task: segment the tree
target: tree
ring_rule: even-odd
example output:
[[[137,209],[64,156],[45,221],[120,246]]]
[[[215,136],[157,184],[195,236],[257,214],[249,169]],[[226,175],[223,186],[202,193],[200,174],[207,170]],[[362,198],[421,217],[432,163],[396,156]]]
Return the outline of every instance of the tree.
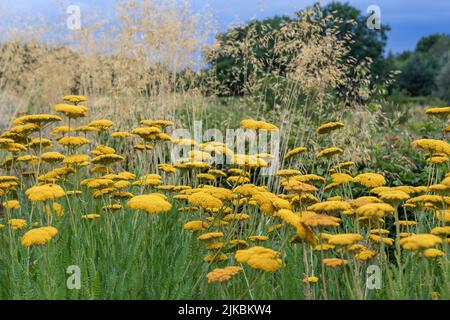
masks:
[[[449,104],[450,102],[450,61],[444,66],[442,67],[440,71],[436,78],[436,82],[437,90],[436,92],[438,97],[447,100]]]
[[[357,64],[365,59],[370,58],[372,62],[370,70],[374,81],[385,80],[387,75],[390,70],[385,63],[384,52],[387,42],[387,33],[390,29],[389,25],[381,24],[380,30],[374,29],[368,29],[367,24],[368,16],[362,14],[360,10],[347,3],[332,2],[323,8],[324,14],[329,15],[331,14],[339,17],[344,21],[353,21],[353,23],[344,23],[340,25],[340,34],[342,38],[347,35],[351,35],[353,41],[349,44],[350,48],[349,55],[356,59]]]

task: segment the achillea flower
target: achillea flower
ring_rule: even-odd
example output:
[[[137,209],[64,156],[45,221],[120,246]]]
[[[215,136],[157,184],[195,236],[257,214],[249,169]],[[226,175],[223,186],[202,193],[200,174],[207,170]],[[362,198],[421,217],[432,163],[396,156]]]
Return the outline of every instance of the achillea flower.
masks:
[[[199,175],[198,173],[196,177],[200,180],[206,180],[211,181],[216,179],[216,177],[214,175],[206,173],[200,173]]]
[[[446,222],[450,222],[450,210],[439,210],[435,212],[435,218],[439,220],[448,223]]]
[[[58,140],[58,143],[61,145],[71,147],[79,147],[83,145],[88,144],[91,142],[90,140],[82,137],[63,137]]]
[[[328,133],[334,130],[344,127],[344,123],[340,122],[330,122],[320,126],[317,130],[318,135],[319,134],[323,134]]]
[[[157,193],[151,194],[137,195],[127,202],[127,206],[132,209],[139,210],[145,210],[148,214],[156,213],[165,212],[169,211],[172,207],[170,203],[165,200],[165,196]]]
[[[103,131],[109,129],[112,125],[113,127],[113,122],[109,120],[105,119],[101,119],[99,120],[95,120],[89,123],[88,125],[89,127],[93,127],[98,129],[101,131]]]
[[[355,176],[353,180],[358,183],[366,187],[371,188],[379,187],[384,185],[387,183],[385,179],[382,175],[374,173],[365,173]]]
[[[28,231],[24,234],[22,238],[22,242],[21,242],[23,246],[28,247],[36,245],[43,245],[53,238],[57,233],[58,232],[56,228],[49,226],[45,227],[43,227],[32,229]]]
[[[62,113],[69,118],[76,118],[85,117],[88,110],[88,108],[84,106],[71,105],[67,104],[59,104],[54,107],[54,108],[56,112],[58,112]]]
[[[241,263],[245,263],[252,268],[259,269],[268,272],[275,272],[282,267],[282,262],[280,258],[279,259],[280,254],[274,250],[258,246],[256,246],[248,249],[238,250],[235,255],[237,261]]]
[[[141,125],[152,126],[159,126],[164,127],[168,126],[172,126],[175,124],[171,121],[167,120],[141,120],[140,123]]]
[[[327,267],[335,268],[339,266],[344,266],[348,263],[347,260],[336,258],[326,258],[328,259],[323,259],[322,263]]]
[[[203,260],[206,262],[211,263],[219,261],[224,261],[228,260],[228,256],[223,253],[214,253],[216,254],[211,254],[204,257]]]
[[[68,101],[76,104],[78,103],[87,101],[87,97],[80,95],[67,95],[63,97],[64,102],[65,101]]]
[[[229,280],[235,275],[242,271],[242,268],[237,266],[228,266],[222,269],[218,268],[217,268],[207,274],[208,283],[220,282],[224,282]]]
[[[251,241],[256,242],[261,241],[265,241],[269,239],[269,237],[268,236],[256,235],[254,236],[250,236],[247,238]]]
[[[60,162],[64,160],[65,156],[58,152],[45,152],[47,153],[43,153],[41,156],[42,161],[48,162],[49,163],[53,163]]]
[[[374,251],[369,249],[365,249],[363,250],[362,250],[355,255],[355,258],[358,260],[365,261],[369,260],[377,255],[378,254]]]
[[[116,152],[114,148],[103,145],[99,145],[94,149],[96,150],[91,151],[91,153],[97,156],[101,155],[110,154],[115,154]]]
[[[43,124],[52,122],[61,121],[62,119],[61,117],[53,115],[47,114],[34,114],[32,115],[26,115],[15,119],[13,122],[14,125],[18,125],[28,123],[34,123],[39,125],[43,125]]]
[[[119,210],[122,209],[122,206],[123,205],[115,203],[117,204],[113,204],[107,205],[102,207],[102,210],[106,211],[110,210],[111,211]]]
[[[85,133],[90,132],[100,132],[100,129],[86,125],[82,126],[80,126],[75,129],[76,132],[81,132]]]
[[[330,213],[349,210],[351,209],[350,205],[346,202],[342,201],[326,201],[318,203],[312,205],[307,208],[307,210],[311,211],[320,212],[325,212]]]
[[[224,216],[223,220],[226,221],[233,221],[231,220],[240,221],[246,220],[250,217],[249,216],[248,214],[239,213],[235,213],[233,214],[229,214],[225,216]]]
[[[86,215],[82,215],[81,218],[84,219],[89,220],[93,220],[97,219],[101,217],[99,214],[84,214]]]
[[[126,159],[122,156],[115,154],[103,154],[96,157],[91,160],[91,163],[96,164],[106,165],[111,164],[116,162],[125,160]]]
[[[321,228],[334,227],[338,227],[341,221],[342,220],[336,217],[323,214],[318,214],[320,215],[309,215],[301,217],[301,222],[306,226],[312,228]]]
[[[302,173],[298,170],[292,169],[281,169],[283,170],[278,170],[276,174],[278,176],[286,177],[287,176],[292,176],[301,174]]]
[[[196,221],[190,221],[185,224],[184,227],[185,230],[198,231],[204,230],[205,229],[209,227],[209,224],[203,221],[198,220]]]
[[[26,220],[22,219],[11,219],[7,221],[8,225],[10,225],[13,230],[19,230],[26,226]]]
[[[63,159],[63,163],[73,165],[79,165],[89,161],[90,159],[88,155],[80,154],[76,154],[67,156]]]
[[[294,156],[304,152],[307,151],[307,148],[303,147],[299,147],[295,148],[286,153],[285,157],[284,155],[284,160],[288,159]]]
[[[3,207],[10,209],[20,209],[21,207],[21,206],[18,200],[11,200],[3,202]]]
[[[432,139],[420,139],[412,142],[413,146],[426,150],[427,150],[433,153],[443,153],[448,156],[450,156],[450,145],[448,142],[440,140]]]
[[[35,186],[30,188],[25,191],[25,193],[32,202],[39,201],[44,201],[53,200],[60,197],[64,196],[65,194],[64,190],[58,185],[54,184],[45,184],[43,185]]]
[[[170,164],[163,163],[158,165],[158,169],[166,173],[176,173],[176,168],[174,167]]]
[[[379,195],[380,199],[387,202],[394,203],[409,199],[410,197],[406,192],[399,190],[389,190],[391,191],[387,191],[379,193]]]
[[[444,256],[444,252],[438,249],[432,248],[428,248],[430,249],[426,249],[423,251],[423,255],[428,258],[435,258],[439,257]]]
[[[324,157],[329,158],[333,156],[334,155],[343,153],[343,151],[341,148],[335,147],[330,147],[325,149],[324,149],[317,154],[316,157],[319,158]]]
[[[319,280],[319,278],[314,276],[309,276],[311,277],[307,277],[303,279],[303,282],[306,283],[317,283]]]
[[[347,246],[354,244],[354,243],[360,241],[363,237],[359,234],[349,233],[347,234],[338,234],[330,235],[327,240],[328,244],[334,245],[338,245]]]
[[[32,123],[26,123],[26,124],[14,126],[10,130],[11,133],[19,134],[23,134],[27,135],[33,132],[39,131],[40,127],[39,125]],[[15,141],[11,141],[11,143],[13,142]]]
[[[431,232],[433,235],[446,236],[450,235],[450,226],[445,226],[441,227],[436,227],[431,230]]]
[[[327,244],[320,244],[315,246],[313,250],[316,251],[326,251],[331,250],[335,248],[335,245],[330,244],[326,243]]]
[[[356,209],[355,213],[360,216],[371,217],[377,217],[381,218],[385,216],[387,214],[393,214],[395,210],[392,206],[386,203],[371,203],[364,205]]]
[[[218,209],[222,208],[223,206],[223,202],[219,199],[205,192],[197,192],[188,196],[187,199],[190,204],[195,206],[199,206],[207,210]]]
[[[132,135],[128,132],[113,132],[111,135],[112,137],[117,138],[126,138]]]
[[[377,243],[383,243],[388,246],[392,246],[394,242],[394,240],[392,238],[382,237],[378,235],[372,234],[370,234],[369,237],[369,239]]]
[[[197,240],[202,241],[214,239],[223,237],[224,235],[224,233],[222,232],[210,232],[201,235],[197,237]]]
[[[433,107],[435,108],[430,108],[425,111],[426,114],[428,115],[445,117],[449,115],[450,113],[450,107]]]
[[[389,230],[385,229],[377,228],[379,229],[371,229],[370,232],[372,234],[389,234],[390,232]]]
[[[251,119],[245,119],[247,120],[242,120],[240,123],[241,127],[248,129],[256,130],[273,131],[278,131],[279,129],[278,127],[272,124],[263,121],[259,121]]]

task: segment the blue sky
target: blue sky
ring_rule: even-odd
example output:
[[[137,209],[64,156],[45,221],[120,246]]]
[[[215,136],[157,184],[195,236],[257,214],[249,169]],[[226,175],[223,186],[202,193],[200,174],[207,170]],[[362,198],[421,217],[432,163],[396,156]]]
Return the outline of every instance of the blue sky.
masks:
[[[417,42],[421,37],[432,33],[441,32],[450,33],[450,0],[349,0],[350,3],[365,12],[369,5],[378,5],[381,9],[382,23],[389,24],[392,30],[389,34],[388,50],[396,52],[414,48]],[[206,3],[212,10],[221,31],[225,30],[231,24],[241,23],[256,18],[270,17],[276,15],[290,15],[302,8],[315,2],[307,0],[189,0],[195,11],[202,11]],[[48,19],[62,19],[64,15],[64,8],[69,4],[78,4],[84,12],[94,11],[106,15],[114,10],[115,0],[0,0],[0,15],[3,25],[18,25],[26,20],[42,16]],[[325,4],[331,1],[319,1]]]

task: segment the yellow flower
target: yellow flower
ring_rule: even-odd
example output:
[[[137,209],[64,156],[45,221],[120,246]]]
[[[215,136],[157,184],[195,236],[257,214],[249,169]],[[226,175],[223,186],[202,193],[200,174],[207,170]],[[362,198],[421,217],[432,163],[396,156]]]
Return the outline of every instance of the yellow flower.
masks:
[[[278,170],[276,174],[278,176],[292,176],[301,174],[302,173],[298,170],[292,169],[281,169],[283,170]]]
[[[31,201],[44,201],[53,200],[60,197],[64,196],[65,194],[64,190],[58,185],[54,184],[44,184],[46,185],[42,185],[29,188],[25,193]]]
[[[238,250],[235,255],[237,261],[241,263],[246,263],[252,268],[259,269],[268,272],[275,272],[282,267],[282,262],[279,256],[280,254],[274,250],[258,246],[256,246],[248,249]]]
[[[63,161],[63,163],[68,164],[73,164],[71,165],[78,164],[82,164],[90,160],[89,156],[81,154],[73,154],[75,155],[66,156]]]
[[[84,214],[86,215],[82,215],[81,218],[84,219],[89,220],[93,220],[97,219],[101,217],[99,214]]]
[[[241,127],[248,129],[257,130],[272,131],[276,131],[280,130],[274,125],[263,121],[259,121],[251,119],[245,119],[247,120],[242,120],[240,123]]]
[[[312,205],[307,208],[307,210],[311,211],[320,212],[336,212],[349,210],[351,209],[350,205],[346,202],[342,201],[325,201],[323,202],[317,203]]]
[[[10,225],[13,230],[19,230],[26,226],[26,220],[22,219],[11,219],[9,220],[8,221],[9,226]]]
[[[171,121],[167,120],[141,120],[140,123],[141,125],[152,126],[160,126],[164,127],[168,126],[172,126],[175,124]]]
[[[300,221],[306,226],[313,228],[321,228],[334,227],[338,227],[341,221],[339,218],[323,214],[318,214],[320,215],[312,215],[302,216],[301,220]]]
[[[112,164],[112,163],[125,160],[126,159],[122,156],[114,154],[103,154],[96,157],[91,160],[91,163],[95,164],[99,164],[103,165]]]
[[[59,162],[64,160],[65,156],[58,152],[45,152],[47,153],[43,153],[41,156],[42,161],[48,162],[51,163]]]
[[[435,108],[430,108],[425,111],[426,114],[429,115],[446,117],[447,116],[450,114],[450,107],[433,107]]]
[[[382,175],[374,173],[365,173],[355,176],[353,180],[358,183],[366,187],[371,188],[379,187],[384,185],[387,183],[385,179]]]
[[[91,141],[88,139],[80,137],[63,137],[58,140],[58,143],[61,145],[71,147],[78,147],[87,144],[89,144]]]
[[[21,242],[23,246],[27,247],[35,245],[42,245],[46,243],[54,237],[57,233],[58,232],[56,228],[49,226],[45,227],[43,227],[32,229],[28,231],[24,234],[22,238],[22,242]]]
[[[197,240],[203,241],[218,238],[220,238],[224,236],[224,233],[222,232],[209,232],[211,233],[207,233],[200,235],[201,236],[197,237]]]
[[[217,268],[207,274],[208,283],[219,282],[224,282],[229,280],[235,275],[242,271],[242,268],[237,266],[229,266],[222,268],[223,269]]]
[[[334,130],[344,127],[344,123],[340,122],[330,122],[320,126],[317,130],[318,135],[319,134],[323,134],[328,133]]]
[[[148,213],[156,213],[165,212],[169,211],[172,207],[170,203],[165,200],[165,196],[157,193],[149,194],[139,195],[134,197],[127,202],[127,206],[132,209],[139,210],[144,210]]]
[[[176,168],[169,164],[163,163],[158,165],[158,169],[164,172],[169,173],[176,173]]]
[[[209,224],[205,222],[198,220],[196,221],[190,221],[185,224],[184,227],[185,230],[200,231],[205,229],[209,227]]]
[[[431,233],[435,235],[447,236],[450,235],[450,226],[446,226],[442,227],[436,227],[431,230]]]
[[[423,251],[423,255],[428,258],[433,258],[440,257],[444,255],[444,252],[438,249],[432,248],[428,248],[430,249],[426,249]]]
[[[112,137],[117,138],[125,138],[131,136],[131,134],[127,132],[115,132],[111,134]]]
[[[230,221],[234,220],[239,221],[247,220],[249,217],[249,215],[240,213],[236,213],[234,214],[229,214],[225,216],[224,216],[223,220],[226,221]]]
[[[349,234],[340,234],[330,235],[328,239],[327,240],[328,244],[335,245],[339,245],[348,246],[353,244],[358,241],[362,240],[363,237],[359,234],[347,233]]]
[[[327,267],[335,268],[339,266],[343,266],[347,264],[348,263],[347,260],[336,258],[326,258],[328,259],[323,259],[322,263]]]
[[[306,283],[317,283],[319,280],[319,278],[314,276],[309,276],[311,277],[307,277],[303,279],[303,282]]]
[[[362,206],[356,209],[355,213],[358,215],[368,217],[373,217],[375,216],[381,218],[385,216],[383,215],[389,214],[393,214],[395,210],[392,206],[386,203],[370,203]]]
[[[201,191],[202,192],[197,192],[192,194],[187,197],[188,202],[192,205],[197,206],[203,207],[203,208],[208,210],[219,209],[223,207],[223,202],[219,199],[213,196],[208,193]]]
[[[59,121],[63,120],[62,119],[62,118],[58,116],[46,114],[36,114],[32,115],[26,115],[15,119],[13,122],[14,125],[18,125],[28,123],[34,123],[40,125],[47,123]]]
[[[286,153],[285,157],[284,155],[284,160],[285,160],[299,154],[304,152],[307,151],[307,148],[303,147],[299,147],[295,148]]]
[[[329,158],[334,155],[343,153],[343,151],[341,148],[335,147],[331,147],[324,149],[317,154],[316,157],[319,158],[324,157]]]
[[[355,258],[358,260],[365,261],[369,260],[375,256],[376,256],[377,253],[375,251],[367,249],[363,249],[365,250],[362,250],[355,255]]]
[[[203,259],[205,262],[212,263],[218,261],[224,261],[228,260],[228,256],[223,253],[217,253],[215,254],[211,254],[204,257]]]
[[[254,236],[250,236],[247,238],[251,241],[257,242],[258,241],[265,241],[269,239],[269,237],[267,236],[258,235]]]
[[[20,209],[21,207],[21,206],[18,200],[11,200],[3,202],[3,206],[6,208],[11,209]]]
[[[62,113],[69,118],[76,118],[85,117],[88,110],[88,108],[84,106],[71,105],[67,104],[59,104],[54,107],[54,108],[56,112],[58,112]]]
[[[319,244],[321,245],[316,245],[313,250],[316,251],[326,251],[331,250],[335,248],[335,245],[327,244]]]
[[[101,120],[95,120],[89,123],[88,125],[89,127],[93,127],[98,129],[102,131],[105,130],[106,130],[112,126],[113,124],[113,122],[109,120],[103,119],[99,119]]]
[[[382,237],[378,235],[372,234],[370,234],[369,237],[369,239],[377,243],[383,243],[388,246],[389,246],[393,245],[394,241],[392,238]]]
[[[74,103],[78,103],[87,101],[87,97],[80,95],[67,95],[63,97],[64,102],[65,101],[68,101]]]
[[[427,150],[433,153],[443,153],[448,156],[450,156],[450,145],[448,142],[440,140],[432,139],[420,139],[412,142],[413,146],[423,149]]]
[[[387,191],[379,193],[379,196],[381,200],[388,202],[396,202],[406,200],[410,198],[410,197],[406,192],[399,190],[391,190]]]

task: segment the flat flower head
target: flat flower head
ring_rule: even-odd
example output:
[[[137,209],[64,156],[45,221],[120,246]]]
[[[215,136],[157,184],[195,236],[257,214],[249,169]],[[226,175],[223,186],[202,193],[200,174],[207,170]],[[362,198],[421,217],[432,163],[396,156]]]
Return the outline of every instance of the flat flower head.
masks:
[[[22,219],[11,219],[7,222],[13,230],[19,230],[26,226],[26,220]]]
[[[317,128],[317,133],[320,134],[325,134],[330,132],[341,128],[344,127],[344,123],[340,122],[330,122],[325,124],[324,124]]]
[[[56,112],[62,113],[69,118],[76,118],[85,117],[88,110],[88,108],[84,106],[73,105],[67,104],[59,104],[54,107],[54,108]]]
[[[58,185],[54,184],[45,184],[43,185],[35,186],[28,189],[27,189],[25,193],[32,202],[39,201],[46,201],[53,200],[57,198],[59,198],[65,195],[65,191]]]
[[[150,214],[165,212],[169,211],[173,206],[168,202],[166,200],[164,195],[156,193],[152,193],[154,194],[149,194],[139,195],[132,198],[127,202],[127,206],[132,209],[137,210],[143,210]]]

